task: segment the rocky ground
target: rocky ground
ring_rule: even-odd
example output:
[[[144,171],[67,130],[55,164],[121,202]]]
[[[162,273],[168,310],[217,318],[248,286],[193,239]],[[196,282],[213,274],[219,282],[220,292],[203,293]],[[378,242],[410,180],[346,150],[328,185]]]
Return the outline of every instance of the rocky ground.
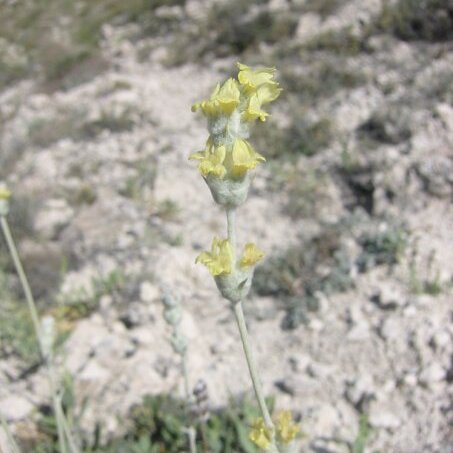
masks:
[[[207,134],[202,118],[190,112],[190,104],[207,96],[216,82],[234,72],[235,62],[276,65],[285,94],[273,107],[271,118],[257,129],[254,143],[269,161],[257,170],[249,202],[238,211],[239,241],[256,241],[269,257],[256,274],[256,289],[245,307],[266,393],[277,395],[277,408],[291,408],[301,419],[305,438],[300,441],[300,451],[347,453],[358,432],[360,414],[366,414],[372,431],[365,451],[402,453],[453,452],[452,407],[453,351],[452,345],[453,175],[452,41],[438,24],[414,27],[415,36],[392,17],[396,12],[379,0],[257,2],[244,12],[239,3],[207,5],[193,0],[156,8],[158,23],[172,24],[163,31],[141,34],[136,23],[103,24],[100,50],[102,70],[80,76],[74,69],[57,84],[27,77],[8,83],[0,93],[0,173],[14,191],[11,219],[42,312],[52,312],[68,337],[61,347],[59,363],[73,375],[78,400],[89,399],[81,424],[87,433],[96,421],[102,421],[107,438],[123,431],[129,409],[147,393],[172,393],[183,387],[178,362],[168,342],[169,330],[162,317],[161,288],[165,286],[181,295],[184,305],[183,329],[190,340],[188,364],[191,381],[205,380],[213,409],[251,388],[232,313],[205,269],[194,264],[195,255],[210,246],[211,236],[225,234],[225,220],[187,154],[202,147]],[[49,397],[43,370],[28,363],[2,336],[0,408],[20,436],[30,435],[37,410]],[[12,294],[19,292],[2,244],[2,270]],[[441,25],[452,18],[451,1],[436,15]]]

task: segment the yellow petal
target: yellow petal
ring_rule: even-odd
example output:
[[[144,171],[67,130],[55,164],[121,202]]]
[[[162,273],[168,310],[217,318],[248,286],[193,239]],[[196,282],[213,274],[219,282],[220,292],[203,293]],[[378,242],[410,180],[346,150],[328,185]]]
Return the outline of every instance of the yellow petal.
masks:
[[[272,432],[265,424],[263,418],[259,418],[254,421],[252,428],[249,434],[249,439],[254,443],[261,449],[266,450],[270,447],[272,438]]]
[[[239,83],[244,86],[248,91],[254,91],[260,86],[266,83],[274,82],[273,79],[275,71],[275,68],[261,68],[257,70],[253,70],[249,67],[238,62],[239,71],[238,76]]]
[[[190,154],[188,158],[190,160],[203,160],[201,159],[205,158],[205,152],[203,151],[198,151],[200,152],[195,152]]]
[[[264,257],[264,253],[258,247],[252,243],[247,243],[244,248],[244,251],[239,264],[243,267],[252,266],[254,265]]]
[[[279,87],[277,83],[268,83],[270,84],[265,84],[259,87],[257,91],[257,95],[259,99],[261,104],[265,104],[273,101],[276,100],[282,91],[283,90]]]
[[[211,252],[202,252],[196,259],[196,263],[200,263],[205,265],[213,276],[232,273],[233,253],[231,245],[227,239],[221,240],[215,237],[212,243]]]
[[[204,151],[193,153],[189,156],[189,160],[200,160],[198,167],[200,172],[203,176],[207,176],[210,174],[214,175],[218,177],[223,178],[226,173],[226,169],[223,163],[225,159],[226,151],[225,146],[214,147],[211,140],[208,140]]]
[[[219,105],[219,109],[226,113],[230,113],[236,108],[239,103],[240,95],[240,91],[237,82],[232,77],[223,84],[215,98]]]
[[[292,416],[290,411],[282,411],[277,415],[276,422],[276,427],[278,440],[285,445],[290,443],[296,436],[299,433],[300,429],[299,425],[293,423]]]
[[[247,121],[253,121],[259,118],[261,121],[265,121],[268,113],[262,110],[261,107],[262,103],[258,94],[259,93],[254,93],[250,98],[248,102],[247,107],[243,114],[243,118]]]
[[[232,153],[233,169],[233,173],[237,176],[241,176],[248,170],[252,169],[256,167],[260,161],[265,161],[264,157],[257,153],[253,148],[247,141],[240,139],[236,139],[234,143]]]

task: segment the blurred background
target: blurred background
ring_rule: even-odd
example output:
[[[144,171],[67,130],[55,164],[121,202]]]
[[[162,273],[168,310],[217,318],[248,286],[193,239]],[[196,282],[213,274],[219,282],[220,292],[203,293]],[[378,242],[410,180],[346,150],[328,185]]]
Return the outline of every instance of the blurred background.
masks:
[[[193,163],[186,161],[189,153],[203,148],[207,135],[204,118],[189,111],[192,103],[207,98],[217,81],[236,75],[236,61],[252,66],[275,66],[283,91],[266,123],[256,125],[251,141],[268,162],[257,169],[249,200],[238,212],[239,242],[255,241],[267,256],[256,271],[253,290],[245,308],[265,388],[276,409],[291,409],[301,423],[304,437],[298,441],[298,451],[322,453],[453,453],[452,417],[453,343],[452,312],[453,212],[453,0],[127,0],[0,0],[0,177],[14,191],[9,219],[42,314],[52,314],[57,321],[59,361],[65,389],[64,403],[86,452],[178,452],[187,449],[183,428],[187,421],[182,401],[180,364],[169,343],[170,331],[162,316],[162,285],[180,296],[184,310],[182,329],[189,339],[188,365],[191,388],[200,380],[206,388],[199,421],[204,440],[199,451],[256,452],[245,437],[256,408],[232,313],[205,269],[194,264],[195,255],[210,247],[212,235],[225,235],[225,221]],[[26,452],[58,452],[47,386],[17,277],[2,237],[0,245],[0,408]]]

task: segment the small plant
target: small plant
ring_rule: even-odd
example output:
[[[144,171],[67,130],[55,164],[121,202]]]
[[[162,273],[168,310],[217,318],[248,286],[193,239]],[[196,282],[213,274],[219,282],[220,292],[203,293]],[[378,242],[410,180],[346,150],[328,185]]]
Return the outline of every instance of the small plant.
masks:
[[[350,56],[355,56],[366,50],[366,46],[365,43],[360,36],[358,36],[352,32],[351,28],[348,27],[340,30],[328,30],[317,35],[312,38],[303,45],[303,49],[310,51],[335,53],[335,55]]]
[[[345,291],[352,287],[353,283],[350,273],[352,265],[351,260],[341,245],[341,225],[334,225],[329,227],[325,227],[323,232],[317,236],[303,240],[295,244],[287,250],[269,258],[266,263],[257,270],[255,287],[258,294],[265,296],[273,296],[280,302],[281,306],[286,312],[282,327],[286,329],[294,329],[308,320],[309,313],[317,311],[319,303],[316,294],[319,291],[329,294]]]
[[[451,2],[440,0],[399,0],[393,4],[385,2],[380,15],[377,20],[377,29],[382,30],[389,31],[401,39],[410,40],[447,41],[453,36],[453,7]]]
[[[236,234],[236,209],[246,201],[251,181],[251,171],[266,159],[256,151],[248,141],[250,125],[257,120],[265,121],[269,114],[263,109],[264,105],[277,99],[282,90],[274,79],[275,69],[269,68],[254,70],[245,65],[238,63],[239,72],[237,79],[231,78],[216,86],[210,98],[194,105],[192,111],[201,110],[207,119],[209,136],[204,150],[192,154],[189,158],[199,161],[198,168],[210,190],[215,202],[225,210],[227,223],[227,239],[213,238],[211,251],[201,253],[195,261],[204,264],[212,275],[222,296],[230,302],[236,318],[253,386],[262,416],[254,422],[249,438],[262,449],[272,452],[286,451],[299,430],[298,426],[293,423],[289,412],[280,413],[273,421],[265,400],[257,368],[250,344],[242,304],[250,289],[255,266],[265,255],[254,243],[248,242],[239,253]]]
[[[383,232],[367,233],[358,240],[362,247],[362,252],[358,258],[357,263],[360,271],[364,272],[375,266],[384,264],[392,266],[398,263],[404,254],[407,244],[407,233],[401,227],[395,226],[391,226]]]
[[[417,294],[426,294],[436,296],[442,293],[445,288],[445,284],[440,279],[440,273],[438,269],[434,269],[435,255],[434,250],[429,256],[424,277],[420,277],[421,272],[420,267],[417,263],[417,258],[418,252],[417,243],[415,243],[409,258],[408,266],[409,270],[409,287],[412,293]]]
[[[53,409],[56,422],[60,453],[79,453],[79,450],[74,440],[70,425],[63,410],[59,390],[59,385],[54,365],[55,328],[54,323],[54,319],[50,316],[40,319],[38,313],[35,301],[26,275],[15,244],[7,218],[9,211],[9,201],[12,194],[5,185],[0,184],[0,225],[7,244],[10,255],[18,275],[25,297],[35,335],[35,339],[38,345],[42,361],[46,369],[49,387],[52,397]]]

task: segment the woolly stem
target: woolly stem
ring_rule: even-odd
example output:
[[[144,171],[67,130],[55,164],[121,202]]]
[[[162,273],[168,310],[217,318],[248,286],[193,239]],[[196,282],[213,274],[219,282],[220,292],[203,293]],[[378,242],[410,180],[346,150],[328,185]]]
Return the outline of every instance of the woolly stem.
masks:
[[[242,344],[256,398],[258,402],[265,424],[271,430],[272,434],[274,430],[274,425],[268,409],[266,403],[257,365],[252,351],[244,314],[241,300],[234,305],[234,311],[241,339]],[[236,240],[235,209],[226,209],[227,223],[228,239],[233,249],[234,256],[236,256]],[[269,451],[278,453],[278,450],[273,441]]]

